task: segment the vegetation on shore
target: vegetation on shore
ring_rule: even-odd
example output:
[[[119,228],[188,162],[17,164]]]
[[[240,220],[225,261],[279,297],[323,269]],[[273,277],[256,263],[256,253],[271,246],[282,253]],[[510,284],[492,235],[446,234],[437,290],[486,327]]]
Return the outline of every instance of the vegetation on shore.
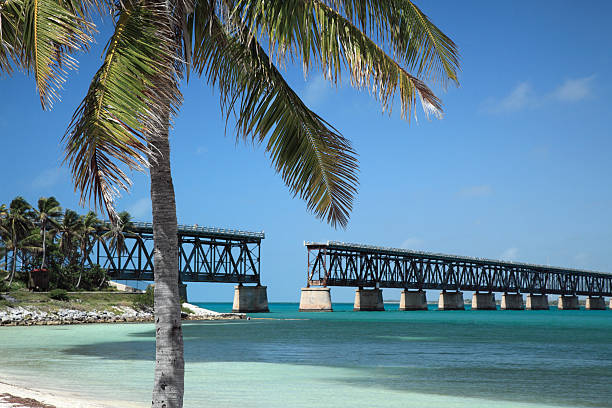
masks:
[[[69,309],[81,311],[106,310],[110,310],[115,307],[130,308],[138,309],[136,300],[139,295],[134,293],[116,292],[66,292],[66,299],[64,300],[50,298],[50,293],[33,292],[24,290],[19,290],[10,293],[11,300],[4,299],[0,299],[0,310],[5,310],[10,307],[20,306],[25,308],[32,307],[45,312],[53,312],[62,309]]]
[[[62,209],[58,201],[53,197],[39,199],[36,207],[32,206],[22,197],[15,197],[8,206],[4,204],[0,205],[0,292],[13,291],[26,287],[34,290],[38,289],[32,279],[32,270],[47,270],[49,275],[49,290],[60,289],[69,291],[80,290],[92,291],[106,289],[108,285],[108,278],[105,270],[96,265],[86,268],[87,255],[98,240],[105,240],[111,250],[121,253],[125,248],[123,235],[129,232],[131,216],[126,212],[119,213],[120,225],[109,228],[91,211],[82,216],[70,209]]]

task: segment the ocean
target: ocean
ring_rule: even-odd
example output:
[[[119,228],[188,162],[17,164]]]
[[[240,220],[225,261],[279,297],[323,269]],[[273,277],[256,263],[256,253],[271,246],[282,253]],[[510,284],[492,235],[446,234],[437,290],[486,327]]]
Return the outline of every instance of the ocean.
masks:
[[[243,408],[248,407],[352,407],[612,407],[612,311],[486,311],[442,311],[398,312],[397,305],[387,304],[385,312],[352,312],[352,304],[335,304],[333,313],[299,313],[297,303],[271,303],[271,313],[251,315],[250,321],[185,322],[184,326],[186,371],[185,407]],[[18,327],[0,327],[0,372],[15,382],[35,388],[52,389],[96,400],[115,400],[117,406],[149,407],[154,365],[154,332],[152,324],[100,324],[94,325]],[[200,303],[201,307],[229,312],[231,304]]]

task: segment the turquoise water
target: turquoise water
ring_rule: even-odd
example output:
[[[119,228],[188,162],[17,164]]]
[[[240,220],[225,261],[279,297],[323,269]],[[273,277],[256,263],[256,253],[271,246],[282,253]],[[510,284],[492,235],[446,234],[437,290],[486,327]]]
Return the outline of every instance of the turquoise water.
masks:
[[[612,407],[612,311],[450,311],[400,312],[393,305],[387,305],[387,312],[352,312],[351,304],[334,304],[334,313],[298,313],[296,304],[271,304],[271,314],[252,315],[251,321],[191,322],[184,325],[186,364],[185,407],[441,407]],[[135,406],[149,407],[154,355],[154,333],[152,324],[98,325],[0,328],[0,373],[21,382],[73,393],[90,398],[132,401]],[[231,310],[231,304],[200,304],[205,307],[221,311]]]

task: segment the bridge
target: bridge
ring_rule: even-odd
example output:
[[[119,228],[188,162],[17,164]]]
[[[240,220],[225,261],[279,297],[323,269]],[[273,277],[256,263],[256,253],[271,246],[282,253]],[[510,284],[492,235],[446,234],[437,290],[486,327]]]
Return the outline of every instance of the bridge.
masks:
[[[265,233],[178,224],[179,276],[182,294],[186,299],[186,290],[184,282],[209,282],[236,283],[233,310],[241,312],[255,312],[268,311],[267,288],[261,285],[261,242],[265,237]],[[86,258],[86,267],[98,265],[106,270],[111,280],[137,280],[154,281],[153,244],[153,223],[131,222],[128,231],[121,233],[125,244],[122,251],[118,251],[116,246],[111,245],[110,239],[103,238],[104,233],[110,230],[110,222],[104,222],[103,227],[95,236]],[[246,284],[255,284],[255,286],[243,286]]]
[[[304,242],[308,252],[307,287],[302,289],[300,311],[332,311],[329,286],[357,287],[354,306],[355,310],[384,310],[382,288],[401,288],[400,310],[427,310],[426,289],[441,291],[437,307],[442,310],[464,309],[463,290],[473,291],[472,309],[497,309],[494,292],[502,292],[501,309],[525,309],[523,294],[527,294],[527,309],[549,309],[548,294],[559,295],[558,309],[576,309],[580,308],[578,295],[587,296],[586,309],[606,309],[605,298],[612,296],[612,274],[575,269],[433,253],[383,247],[329,241],[325,243]]]

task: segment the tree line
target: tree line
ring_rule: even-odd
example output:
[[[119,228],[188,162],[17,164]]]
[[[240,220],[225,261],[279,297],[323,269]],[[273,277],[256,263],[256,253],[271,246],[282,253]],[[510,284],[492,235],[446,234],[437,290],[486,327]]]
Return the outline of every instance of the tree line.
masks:
[[[55,197],[41,197],[35,207],[19,195],[8,204],[0,204],[0,278],[0,290],[9,290],[27,286],[33,289],[32,271],[48,273],[49,289],[84,290],[99,290],[108,286],[108,279],[106,271],[98,265],[86,265],[87,255],[98,240],[105,240],[112,251],[122,253],[125,249],[125,235],[131,228],[131,215],[126,211],[119,213],[119,223],[109,225],[100,220],[95,212],[90,211],[82,215],[71,209],[63,209]]]

